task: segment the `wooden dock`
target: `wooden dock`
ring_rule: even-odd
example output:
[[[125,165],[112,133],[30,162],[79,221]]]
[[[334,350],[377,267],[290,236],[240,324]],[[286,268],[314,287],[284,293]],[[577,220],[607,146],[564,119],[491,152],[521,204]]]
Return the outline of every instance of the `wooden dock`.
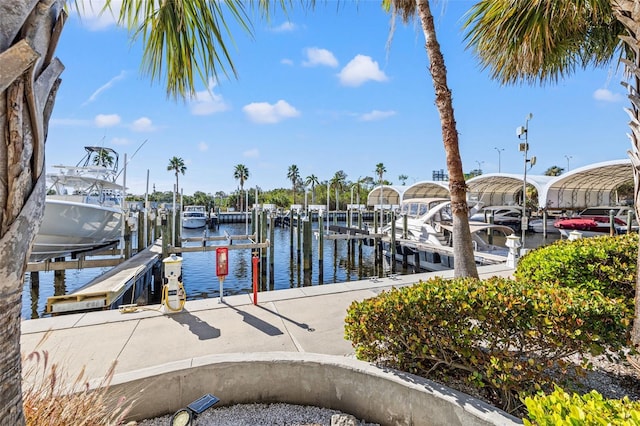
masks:
[[[134,303],[137,292],[135,286],[141,286],[151,279],[153,266],[161,260],[162,247],[161,243],[157,242],[129,259],[119,264],[101,276],[96,278],[81,288],[70,294],[50,297],[47,300],[46,313],[55,314],[76,311],[104,309],[109,309],[129,291],[132,295],[132,301],[125,301],[125,303]]]

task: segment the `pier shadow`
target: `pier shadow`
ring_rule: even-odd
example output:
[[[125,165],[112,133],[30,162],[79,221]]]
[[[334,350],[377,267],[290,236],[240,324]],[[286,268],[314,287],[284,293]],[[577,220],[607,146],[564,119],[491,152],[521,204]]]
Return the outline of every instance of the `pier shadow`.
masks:
[[[286,321],[295,325],[302,329],[306,330],[309,332],[313,332],[316,330],[308,325],[309,324],[304,323],[300,323],[277,312],[266,308],[260,305],[257,305],[257,307],[265,311],[269,312],[269,313],[278,317],[285,321]]]
[[[269,336],[273,336],[284,335],[283,331],[271,324],[263,320],[224,302],[223,303],[224,305],[232,309],[242,316],[244,322]]]
[[[210,325],[204,321],[185,310],[181,311],[183,312],[173,314],[167,316],[182,325],[186,326],[193,334],[197,336],[199,340],[206,340],[219,338],[221,334],[220,330]]]

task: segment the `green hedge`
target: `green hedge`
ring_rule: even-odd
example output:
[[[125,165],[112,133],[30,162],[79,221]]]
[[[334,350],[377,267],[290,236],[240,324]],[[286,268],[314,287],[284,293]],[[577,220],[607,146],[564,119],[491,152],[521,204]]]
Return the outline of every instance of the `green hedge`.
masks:
[[[619,426],[640,425],[640,401],[630,401],[628,397],[618,400],[611,400],[605,399],[596,390],[581,396],[575,393],[571,395],[557,386],[552,394],[548,395],[539,394],[533,397],[527,397],[524,401],[528,411],[527,418],[523,419],[525,425],[548,426],[604,425]]]
[[[611,237],[607,236],[603,237],[583,238],[575,241],[563,240],[533,250],[520,259],[514,275],[518,281],[524,281],[536,284],[554,284],[562,286],[583,288],[589,291],[598,291],[609,297],[617,298],[622,297],[626,298],[629,303],[633,304],[635,292],[638,245],[638,233]]]
[[[571,354],[601,353],[609,344],[609,349],[618,350],[626,343],[625,335],[630,315],[626,304],[613,301],[601,295],[574,289],[542,284],[535,285],[495,277],[487,280],[435,278],[415,285],[385,292],[374,298],[352,303],[348,310],[345,328],[346,336],[353,344],[358,358],[449,383],[462,379],[479,388],[491,387],[499,397],[498,405],[509,411],[516,405],[521,392],[531,394],[542,389],[550,390],[550,385],[554,380],[552,373],[567,373],[577,368],[564,360]]]

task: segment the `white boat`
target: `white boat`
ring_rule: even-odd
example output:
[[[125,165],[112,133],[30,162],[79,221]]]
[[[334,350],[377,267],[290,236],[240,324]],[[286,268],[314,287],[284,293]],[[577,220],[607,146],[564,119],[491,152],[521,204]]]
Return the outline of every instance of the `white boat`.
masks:
[[[478,222],[491,223],[499,225],[505,225],[511,227],[514,231],[519,232],[521,228],[522,207],[511,205],[506,205],[504,206],[486,206],[476,213],[470,216],[469,220],[473,222]]]
[[[189,229],[196,229],[205,227],[208,219],[206,209],[204,206],[197,206],[185,206],[182,215],[182,227]]]
[[[392,226],[388,225],[382,229],[382,233],[391,236],[392,227],[395,231],[396,247],[396,253],[406,259],[408,264],[415,265],[419,262],[421,268],[431,270],[453,268],[452,249],[451,251],[453,233],[452,218],[449,199],[437,198],[419,198],[402,201],[399,217]],[[482,263],[486,259],[491,258],[495,262],[506,261],[508,250],[504,244],[507,236],[513,234],[513,228],[504,225],[481,223],[470,221],[470,230],[477,262]],[[390,256],[389,244],[383,247],[386,256]],[[472,214],[480,207],[475,205],[470,212]]]
[[[50,194],[46,197],[43,220],[31,251],[30,261],[42,261],[88,251],[118,243],[121,238],[123,215],[121,203],[125,188],[115,182],[118,175],[118,154],[110,148],[87,146],[85,157],[75,166],[53,166],[59,173],[47,174],[47,179],[50,184]]]

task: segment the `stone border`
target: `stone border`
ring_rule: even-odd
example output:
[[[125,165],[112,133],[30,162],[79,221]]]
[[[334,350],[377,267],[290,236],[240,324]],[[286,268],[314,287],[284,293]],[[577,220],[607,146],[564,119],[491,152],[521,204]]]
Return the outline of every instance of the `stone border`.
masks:
[[[371,364],[347,357],[308,353],[269,352],[214,355],[190,359],[115,375],[110,388],[111,395],[123,395],[136,401],[128,420],[137,420],[171,414],[207,393],[217,396],[221,401],[217,406],[251,403],[286,403],[335,409],[381,425],[447,425],[522,425],[520,420],[484,402],[424,378],[390,369],[379,368]]]

